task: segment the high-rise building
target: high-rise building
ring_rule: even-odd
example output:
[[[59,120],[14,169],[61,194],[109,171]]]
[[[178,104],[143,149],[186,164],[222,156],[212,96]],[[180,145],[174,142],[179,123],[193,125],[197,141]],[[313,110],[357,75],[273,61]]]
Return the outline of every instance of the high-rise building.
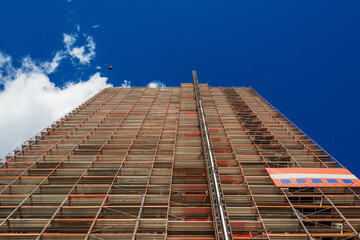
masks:
[[[113,240],[117,239],[170,240],[258,239],[287,240],[307,239],[320,240],[359,239],[360,213],[360,181],[251,88],[230,88],[210,87],[206,84],[198,84],[195,72],[194,81],[177,88],[107,88],[50,126],[16,150],[1,163],[0,176],[1,189],[0,200],[0,239],[87,240]]]

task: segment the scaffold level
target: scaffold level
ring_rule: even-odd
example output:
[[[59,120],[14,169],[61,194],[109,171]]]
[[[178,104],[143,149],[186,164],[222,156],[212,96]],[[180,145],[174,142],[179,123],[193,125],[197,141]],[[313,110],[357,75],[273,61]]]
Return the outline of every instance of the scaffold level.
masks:
[[[199,84],[194,71],[192,83],[182,83],[181,87],[161,88],[109,88],[105,89],[51,125],[8,155],[0,164],[0,239],[23,240],[129,240],[299,240],[342,240],[359,239],[360,223],[360,188],[357,184],[358,179],[350,173],[336,160],[251,88],[231,88],[211,87],[206,84]],[[339,174],[331,170],[335,168],[342,169]]]

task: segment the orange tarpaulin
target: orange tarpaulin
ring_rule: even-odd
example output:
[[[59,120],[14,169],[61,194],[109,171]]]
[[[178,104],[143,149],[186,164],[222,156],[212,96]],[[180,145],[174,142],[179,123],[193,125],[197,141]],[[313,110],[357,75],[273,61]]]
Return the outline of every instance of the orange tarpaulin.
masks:
[[[273,181],[277,187],[360,187],[360,180],[348,170],[344,168],[265,168]]]

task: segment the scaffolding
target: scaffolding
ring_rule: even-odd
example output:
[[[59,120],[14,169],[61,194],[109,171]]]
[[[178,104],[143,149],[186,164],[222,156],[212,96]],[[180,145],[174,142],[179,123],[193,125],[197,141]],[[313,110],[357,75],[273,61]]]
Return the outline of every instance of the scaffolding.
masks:
[[[231,240],[255,239],[284,240],[288,239],[333,240],[359,239],[360,223],[360,187],[277,187],[267,172],[266,168],[337,168],[344,167],[251,88],[222,88],[199,84],[194,71],[192,83],[183,83],[179,88],[109,88],[105,89],[48,127],[7,156],[0,166],[0,239],[37,240],[113,240],[118,239],[145,240]]]

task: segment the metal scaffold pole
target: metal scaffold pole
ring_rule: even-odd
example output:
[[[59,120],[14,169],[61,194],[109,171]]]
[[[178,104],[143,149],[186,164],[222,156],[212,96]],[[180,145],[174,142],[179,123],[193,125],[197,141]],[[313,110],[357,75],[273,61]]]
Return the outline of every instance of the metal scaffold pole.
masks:
[[[224,201],[221,187],[220,178],[219,179],[215,155],[213,149],[209,131],[206,119],[203,105],[199,86],[196,71],[193,71],[193,78],[198,111],[199,120],[200,124],[201,134],[203,145],[203,150],[207,168],[207,174],[209,182],[209,186],[211,194],[211,199],[213,211],[214,216],[213,216],[215,228],[216,229],[217,239],[221,239],[228,240],[233,239]]]

